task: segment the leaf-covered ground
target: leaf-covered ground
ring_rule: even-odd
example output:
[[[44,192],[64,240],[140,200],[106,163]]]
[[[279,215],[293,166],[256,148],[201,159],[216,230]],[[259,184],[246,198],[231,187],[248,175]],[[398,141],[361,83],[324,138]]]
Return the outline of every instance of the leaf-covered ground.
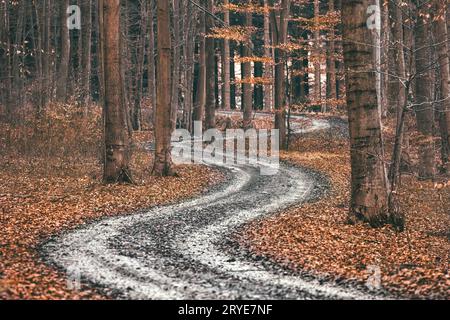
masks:
[[[77,291],[70,290],[64,275],[42,263],[36,249],[41,241],[64,230],[69,230],[97,218],[121,214],[188,197],[205,191],[212,185],[222,180],[223,176],[220,172],[201,166],[183,166],[176,168],[180,177],[156,178],[150,176],[151,158],[143,149],[134,152],[132,166],[133,174],[137,184],[132,186],[128,185],[104,186],[101,182],[101,165],[94,159],[83,159],[79,161],[68,161],[31,158],[12,156],[1,156],[0,165],[0,299],[99,299],[104,297],[87,288]],[[141,136],[141,141],[148,141],[148,137]]]
[[[315,203],[310,203],[294,208],[275,216],[251,223],[237,237],[239,242],[248,249],[264,256],[295,270],[304,270],[337,280],[351,280],[365,283],[377,270],[381,271],[381,288],[397,296],[421,298],[450,298],[450,280],[449,269],[450,187],[440,188],[429,182],[421,182],[412,176],[403,176],[399,195],[401,208],[406,215],[407,227],[406,232],[398,233],[388,226],[380,229],[373,229],[364,224],[352,225],[347,224],[347,218],[349,194],[350,167],[348,147],[345,137],[340,140],[326,132],[323,135],[297,141],[292,149],[297,151],[281,155],[284,160],[310,168],[327,175],[330,179],[332,186],[327,196]]]

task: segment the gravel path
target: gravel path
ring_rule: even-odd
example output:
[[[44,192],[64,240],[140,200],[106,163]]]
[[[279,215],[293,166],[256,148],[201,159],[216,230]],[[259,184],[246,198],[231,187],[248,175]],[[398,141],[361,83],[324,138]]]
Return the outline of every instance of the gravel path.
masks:
[[[204,195],[177,204],[153,208],[135,215],[105,219],[55,237],[42,245],[42,256],[50,263],[65,271],[73,278],[78,276],[116,298],[131,299],[371,299],[375,297],[348,285],[344,287],[309,277],[302,277],[261,263],[226,248],[229,235],[246,223],[266,215],[273,214],[292,205],[304,202],[314,197],[319,180],[303,169],[281,163],[278,174],[271,176],[262,176],[257,168],[249,165],[235,166],[224,165],[221,169],[229,176],[226,181]],[[308,131],[322,129],[329,126],[321,120],[320,124],[315,123]]]

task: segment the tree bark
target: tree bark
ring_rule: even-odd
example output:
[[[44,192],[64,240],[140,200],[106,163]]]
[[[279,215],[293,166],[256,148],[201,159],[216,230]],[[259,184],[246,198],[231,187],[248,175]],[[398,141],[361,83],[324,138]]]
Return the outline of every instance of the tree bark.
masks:
[[[444,169],[450,174],[450,78],[448,34],[447,15],[447,8],[445,0],[435,0],[434,5],[434,12],[435,14],[433,27],[435,41],[437,42],[437,49],[440,72],[441,101],[439,111],[439,121],[441,140],[441,156]]]
[[[204,12],[200,12],[200,16],[198,29],[200,36],[198,51],[198,70],[196,99],[195,100],[193,114],[193,121],[203,121],[204,116],[205,112],[206,96],[206,64],[205,41],[205,21],[206,17]]]
[[[415,85],[416,103],[415,110],[418,130],[420,134],[419,146],[419,177],[422,179],[433,179],[435,174],[435,156],[433,134],[434,113],[433,106],[433,100],[430,60],[430,38],[429,27],[430,21],[428,12],[425,4],[425,0],[416,0],[417,14],[417,19],[415,29],[415,48],[416,78]]]
[[[82,12],[83,25],[82,30],[82,40],[83,44],[82,63],[83,73],[81,79],[81,90],[82,102],[88,106],[90,100],[91,94],[90,86],[91,68],[91,52],[92,18],[92,6],[91,1],[84,1],[81,8]]]
[[[171,115],[172,117],[171,122],[175,131],[176,127],[179,105],[179,97],[180,75],[180,62],[182,51],[181,39],[180,32],[180,0],[172,0],[173,24],[173,39],[174,43],[173,48],[173,65],[172,69],[171,94]]]
[[[271,40],[270,29],[270,21],[269,2],[268,0],[264,0],[264,6],[265,10],[264,17],[264,56],[268,58],[272,58]],[[273,107],[273,85],[265,85],[263,91],[264,89],[264,111],[271,111]],[[273,82],[273,72],[272,63],[266,63],[264,67],[264,78],[269,79]]]
[[[206,65],[206,94],[205,117],[205,124],[207,129],[214,128],[215,126],[215,110],[216,106],[215,77],[215,40],[211,37],[207,37],[205,41]],[[207,35],[211,33],[212,28],[214,28],[214,18],[210,14],[206,14],[205,21],[205,34]],[[206,8],[208,12],[213,13],[213,0],[205,0],[206,4]]]
[[[109,0],[103,2],[103,16],[104,54],[105,88],[105,99],[104,103],[105,115],[105,150],[104,173],[104,183],[110,183],[125,182],[132,183],[132,178],[129,169],[129,160],[130,138],[128,131],[126,109],[124,103],[121,68],[120,49],[120,0]]]
[[[170,15],[169,1],[165,0],[157,0],[157,30],[158,34],[157,47],[158,58],[157,69],[157,101],[155,117],[155,153],[154,164],[152,174],[158,176],[166,176],[174,174],[171,152],[171,138],[173,125],[171,111],[172,113],[170,96],[171,92],[171,56]]]
[[[319,26],[320,6],[319,0],[314,0],[314,17],[315,21],[314,25],[315,29],[314,30],[314,53],[315,57],[314,68],[314,99],[316,105],[322,105],[322,112],[326,112],[326,108],[322,102],[322,95],[321,90],[322,92],[321,79],[321,65],[320,61],[321,49],[321,42],[320,31],[318,27]]]
[[[381,226],[389,221],[388,200],[388,185],[385,167],[383,162],[384,154],[381,127],[381,115],[378,108],[376,85],[376,67],[374,61],[374,50],[373,46],[375,41],[373,34],[366,26],[366,10],[370,4],[369,0],[350,0],[342,2],[342,13],[345,69],[347,88],[347,101],[351,147],[351,162],[352,178],[351,203],[349,215],[349,221],[354,222],[360,220],[367,221],[373,226]]]
[[[394,48],[396,56],[396,73],[398,83],[397,100],[397,116],[396,133],[391,166],[389,172],[389,179],[391,186],[391,190],[394,190],[397,186],[400,173],[400,166],[402,155],[405,121],[407,109],[407,90],[409,87],[409,79],[407,79],[406,72],[404,49],[403,16],[401,6],[402,1],[396,0],[393,9],[394,18],[393,39],[395,40],[395,44]]]
[[[242,65],[242,77],[243,83],[242,88],[243,96],[242,100],[243,118],[243,127],[246,129],[252,127],[252,119],[253,99],[251,79],[252,77],[252,62],[243,62]],[[242,57],[251,57],[252,53],[252,43],[251,38],[248,43],[243,43],[242,53]],[[252,13],[248,10],[245,15],[245,25],[248,29],[252,26]],[[251,0],[250,0],[249,4],[251,5]]]
[[[230,87],[230,41],[227,39],[223,39],[222,46],[222,109],[227,111],[231,110],[231,106],[230,95],[231,94]],[[225,25],[230,26],[230,13],[228,9],[225,9],[224,14],[224,19]],[[229,0],[224,0],[223,4],[225,6],[229,5]]]
[[[67,9],[69,5],[69,0],[61,0],[59,9],[60,13],[59,21],[60,27],[61,46],[59,63],[57,84],[57,88],[56,97],[59,102],[66,102],[67,96],[68,79],[69,71],[70,47],[70,42],[69,31],[67,21],[68,16],[67,13]]]
[[[279,22],[277,18],[275,10],[271,10],[271,20],[274,30],[273,32],[274,46],[276,46],[274,55],[275,61],[275,110],[276,108],[275,117],[275,128],[279,130],[280,142],[280,149],[287,149],[286,124],[286,86],[285,59],[285,54],[284,50],[280,48],[280,45],[286,44],[287,40],[287,32],[288,20],[290,13],[290,0],[282,0],[281,5]],[[271,0],[271,6],[274,7],[274,1]]]
[[[192,40],[195,36],[195,26],[193,22],[195,19],[195,15],[193,12],[193,7],[191,2],[187,1],[185,5],[186,8],[185,12],[184,23],[184,44],[185,48],[184,53],[184,60],[185,64],[183,81],[184,81],[183,89],[184,91],[184,128],[190,131],[192,130],[192,121],[193,99],[193,95],[194,87],[193,83],[194,71],[194,58],[195,44]]]
[[[154,25],[154,8],[155,10],[154,0],[149,0],[148,8],[149,26],[149,35],[148,58],[148,92],[151,103],[152,109],[154,111],[156,107],[156,78],[155,55],[155,48]]]
[[[329,32],[328,51],[328,62],[329,88],[328,92],[331,99],[337,99],[336,72],[336,66],[335,55],[336,51],[335,46],[335,29],[336,28],[332,27]],[[334,0],[329,0],[329,12],[335,12]]]

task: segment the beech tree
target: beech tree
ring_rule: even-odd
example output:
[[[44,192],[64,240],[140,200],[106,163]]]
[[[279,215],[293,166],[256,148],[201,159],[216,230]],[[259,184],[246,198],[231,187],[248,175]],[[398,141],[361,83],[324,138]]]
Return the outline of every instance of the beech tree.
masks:
[[[67,98],[67,91],[69,71],[70,47],[70,41],[68,25],[67,18],[68,18],[67,11],[69,4],[69,0],[62,0],[59,2],[60,6],[60,11],[59,22],[61,41],[61,47],[59,63],[58,71],[57,90],[56,95],[58,100],[64,102]]]
[[[366,10],[370,4],[370,0],[349,0],[342,3],[342,14],[344,55],[347,92],[347,104],[350,133],[352,178],[351,185],[351,199],[349,217],[350,221],[355,222],[359,220],[367,221],[374,226],[381,226],[390,220],[388,201],[388,184],[384,161],[384,154],[383,141],[381,129],[381,115],[378,106],[376,87],[376,67],[374,61],[373,34],[367,27]]]
[[[287,148],[286,141],[286,88],[285,57],[285,52],[282,46],[287,43],[287,35],[288,19],[290,11],[290,0],[282,0],[278,18],[277,15],[273,0],[271,0],[271,21],[273,29],[273,44],[275,48],[274,60],[275,64],[275,74],[274,78],[275,96],[274,100],[275,114],[275,128],[279,130],[280,142],[280,148]]]
[[[124,103],[124,96],[122,82],[120,51],[120,0],[108,0],[103,2],[103,23],[102,27],[104,38],[104,44],[102,45],[104,52],[104,77],[105,95],[104,99],[105,147],[104,174],[104,182],[109,183],[126,182],[133,183],[129,168],[129,160],[130,138],[128,128],[126,109]]]
[[[168,1],[164,0],[157,0],[157,30],[158,34],[157,47],[158,60],[157,67],[157,101],[155,115],[155,153],[152,174],[158,176],[166,176],[174,174],[171,152],[171,135],[174,127],[172,113],[170,94],[171,90],[171,54],[170,17],[170,5]]]
[[[429,1],[415,0],[417,20],[414,28],[415,40],[415,58],[416,72],[415,87],[416,105],[415,110],[418,130],[421,135],[419,143],[419,176],[423,179],[433,179],[435,172],[435,156],[433,132],[434,114],[434,101],[432,89],[432,82],[430,66],[429,65],[431,49],[430,36],[430,25],[431,23],[428,11]]]
[[[206,129],[215,128],[215,110],[216,106],[215,85],[215,38],[207,36],[205,42],[205,52],[206,56],[205,58],[206,88],[205,111],[205,117]],[[213,4],[214,0],[205,0],[205,7],[207,11],[205,19],[205,33],[206,35],[210,34],[215,24],[214,19],[212,15],[214,6]]]

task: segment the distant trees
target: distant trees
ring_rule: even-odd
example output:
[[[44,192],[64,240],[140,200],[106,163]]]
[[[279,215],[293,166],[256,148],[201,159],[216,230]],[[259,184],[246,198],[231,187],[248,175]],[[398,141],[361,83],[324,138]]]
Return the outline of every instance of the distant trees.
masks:
[[[352,150],[353,188],[352,213],[354,220],[366,220],[376,225],[392,220],[392,205],[402,172],[407,169],[422,179],[433,180],[440,174],[450,171],[450,118],[448,0],[370,1],[311,0],[307,1],[273,0],[173,0],[87,1],[50,0],[34,1],[17,0],[0,2],[0,118],[14,122],[29,114],[39,117],[51,103],[69,103],[86,114],[91,102],[104,105],[105,137],[105,182],[132,181],[128,161],[132,131],[154,130],[156,146],[153,174],[158,175],[173,175],[170,151],[170,136],[176,125],[192,130],[194,121],[203,121],[205,129],[216,126],[216,108],[243,112],[243,127],[252,127],[253,115],[259,109],[273,112],[275,127],[280,130],[280,147],[288,149],[289,115],[293,112],[342,112],[346,101],[349,118]],[[68,5],[77,4],[81,7],[81,30],[68,30]],[[395,131],[391,158],[384,157],[382,123]],[[371,30],[366,26],[372,12],[381,14],[381,29]],[[408,155],[418,149],[418,160]],[[345,43],[345,73],[343,61],[343,43]],[[382,7],[371,11],[372,4]],[[386,179],[385,167],[390,167]]]

